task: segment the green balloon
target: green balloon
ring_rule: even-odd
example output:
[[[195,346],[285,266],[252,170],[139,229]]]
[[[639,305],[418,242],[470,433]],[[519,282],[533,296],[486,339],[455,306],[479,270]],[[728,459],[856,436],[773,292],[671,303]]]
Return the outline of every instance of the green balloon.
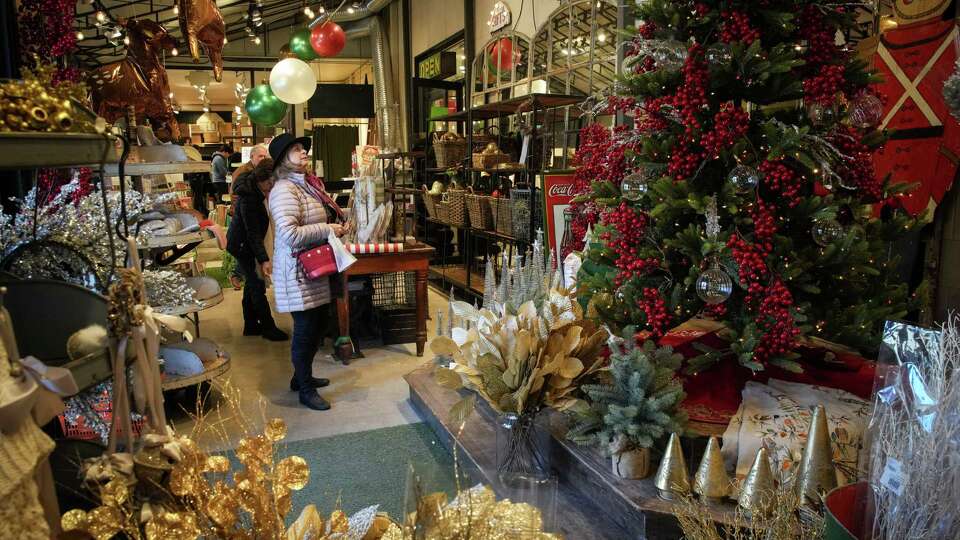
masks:
[[[303,61],[308,62],[319,58],[312,46],[310,41],[311,33],[310,28],[301,28],[293,33],[289,42],[289,47],[290,51]]]
[[[268,84],[262,84],[254,87],[249,93],[245,102],[247,113],[252,121],[258,125],[271,126],[278,124],[285,117],[288,105],[275,96]]]

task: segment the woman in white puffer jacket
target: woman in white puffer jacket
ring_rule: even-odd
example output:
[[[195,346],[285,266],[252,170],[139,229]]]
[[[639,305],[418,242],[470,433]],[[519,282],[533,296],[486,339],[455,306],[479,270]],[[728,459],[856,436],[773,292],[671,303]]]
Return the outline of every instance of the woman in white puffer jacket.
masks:
[[[291,313],[294,321],[291,351],[294,374],[290,390],[298,391],[300,403],[314,410],[325,410],[331,407],[315,389],[328,385],[329,380],[312,377],[312,364],[322,338],[321,332],[326,318],[331,316],[327,307],[331,300],[329,278],[307,279],[297,258],[297,254],[326,242],[329,233],[341,236],[346,232],[346,226],[342,224],[343,213],[333,200],[323,189],[322,183],[306,176],[310,138],[296,138],[289,134],[281,134],[270,143],[269,150],[275,164],[275,184],[269,195],[269,207],[275,231],[272,277],[277,311]]]

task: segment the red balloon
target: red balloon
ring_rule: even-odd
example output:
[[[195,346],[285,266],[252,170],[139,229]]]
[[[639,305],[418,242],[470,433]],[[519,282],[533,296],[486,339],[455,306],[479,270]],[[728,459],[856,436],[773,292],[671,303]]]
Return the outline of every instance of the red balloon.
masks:
[[[514,51],[514,44],[510,37],[504,37],[497,40],[489,46],[488,53],[488,66],[491,71],[495,73],[508,73],[520,59],[520,55],[519,51]]]
[[[334,22],[330,21],[325,21],[324,23],[312,29],[310,41],[313,49],[320,57],[333,57],[339,54],[344,48],[346,41],[346,36],[342,28]]]

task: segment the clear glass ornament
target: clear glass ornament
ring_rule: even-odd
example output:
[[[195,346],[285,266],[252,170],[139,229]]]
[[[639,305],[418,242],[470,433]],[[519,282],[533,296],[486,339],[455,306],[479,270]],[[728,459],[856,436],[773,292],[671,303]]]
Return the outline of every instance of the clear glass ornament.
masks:
[[[872,94],[864,93],[854,99],[850,106],[848,112],[851,125],[858,128],[867,129],[877,126],[881,122],[883,113],[883,104],[880,99]]]
[[[837,113],[835,108],[831,105],[826,105],[818,103],[812,103],[807,108],[807,113],[808,117],[815,125],[822,126],[830,125],[835,123],[837,119]]]
[[[635,171],[626,176],[621,183],[621,193],[624,198],[631,202],[635,202],[641,199],[643,195],[649,191],[650,185],[656,178],[658,173],[658,169],[651,166],[643,165]]]
[[[752,167],[744,165],[737,165],[728,175],[728,179],[734,187],[738,193],[745,193],[756,189],[760,181],[760,174],[758,170]]]
[[[726,301],[732,293],[733,289],[733,282],[730,276],[718,265],[714,264],[711,268],[705,271],[696,279],[695,286],[698,297],[706,303],[711,305],[715,305]]]
[[[732,59],[732,55],[728,48],[721,44],[716,44],[709,47],[705,54],[705,57],[708,62],[713,65],[721,65],[730,63]]]
[[[834,219],[821,219],[815,221],[811,230],[813,239],[817,244],[824,247],[833,243],[842,238],[844,231],[842,225]]]

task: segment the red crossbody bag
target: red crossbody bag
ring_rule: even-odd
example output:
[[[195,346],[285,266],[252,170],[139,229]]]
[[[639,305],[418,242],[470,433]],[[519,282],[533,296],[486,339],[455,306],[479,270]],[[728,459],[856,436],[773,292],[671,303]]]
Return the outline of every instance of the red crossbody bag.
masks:
[[[307,278],[313,280],[337,273],[337,265],[332,247],[327,243],[300,253],[297,256]]]
[[[297,258],[301,265],[307,278],[313,280],[334,274],[338,272],[336,260],[331,246],[327,243],[297,254]],[[306,183],[313,188],[313,195],[328,209],[333,211],[337,216],[337,222],[343,218],[342,211],[324,190],[323,183],[316,176],[306,176]]]

